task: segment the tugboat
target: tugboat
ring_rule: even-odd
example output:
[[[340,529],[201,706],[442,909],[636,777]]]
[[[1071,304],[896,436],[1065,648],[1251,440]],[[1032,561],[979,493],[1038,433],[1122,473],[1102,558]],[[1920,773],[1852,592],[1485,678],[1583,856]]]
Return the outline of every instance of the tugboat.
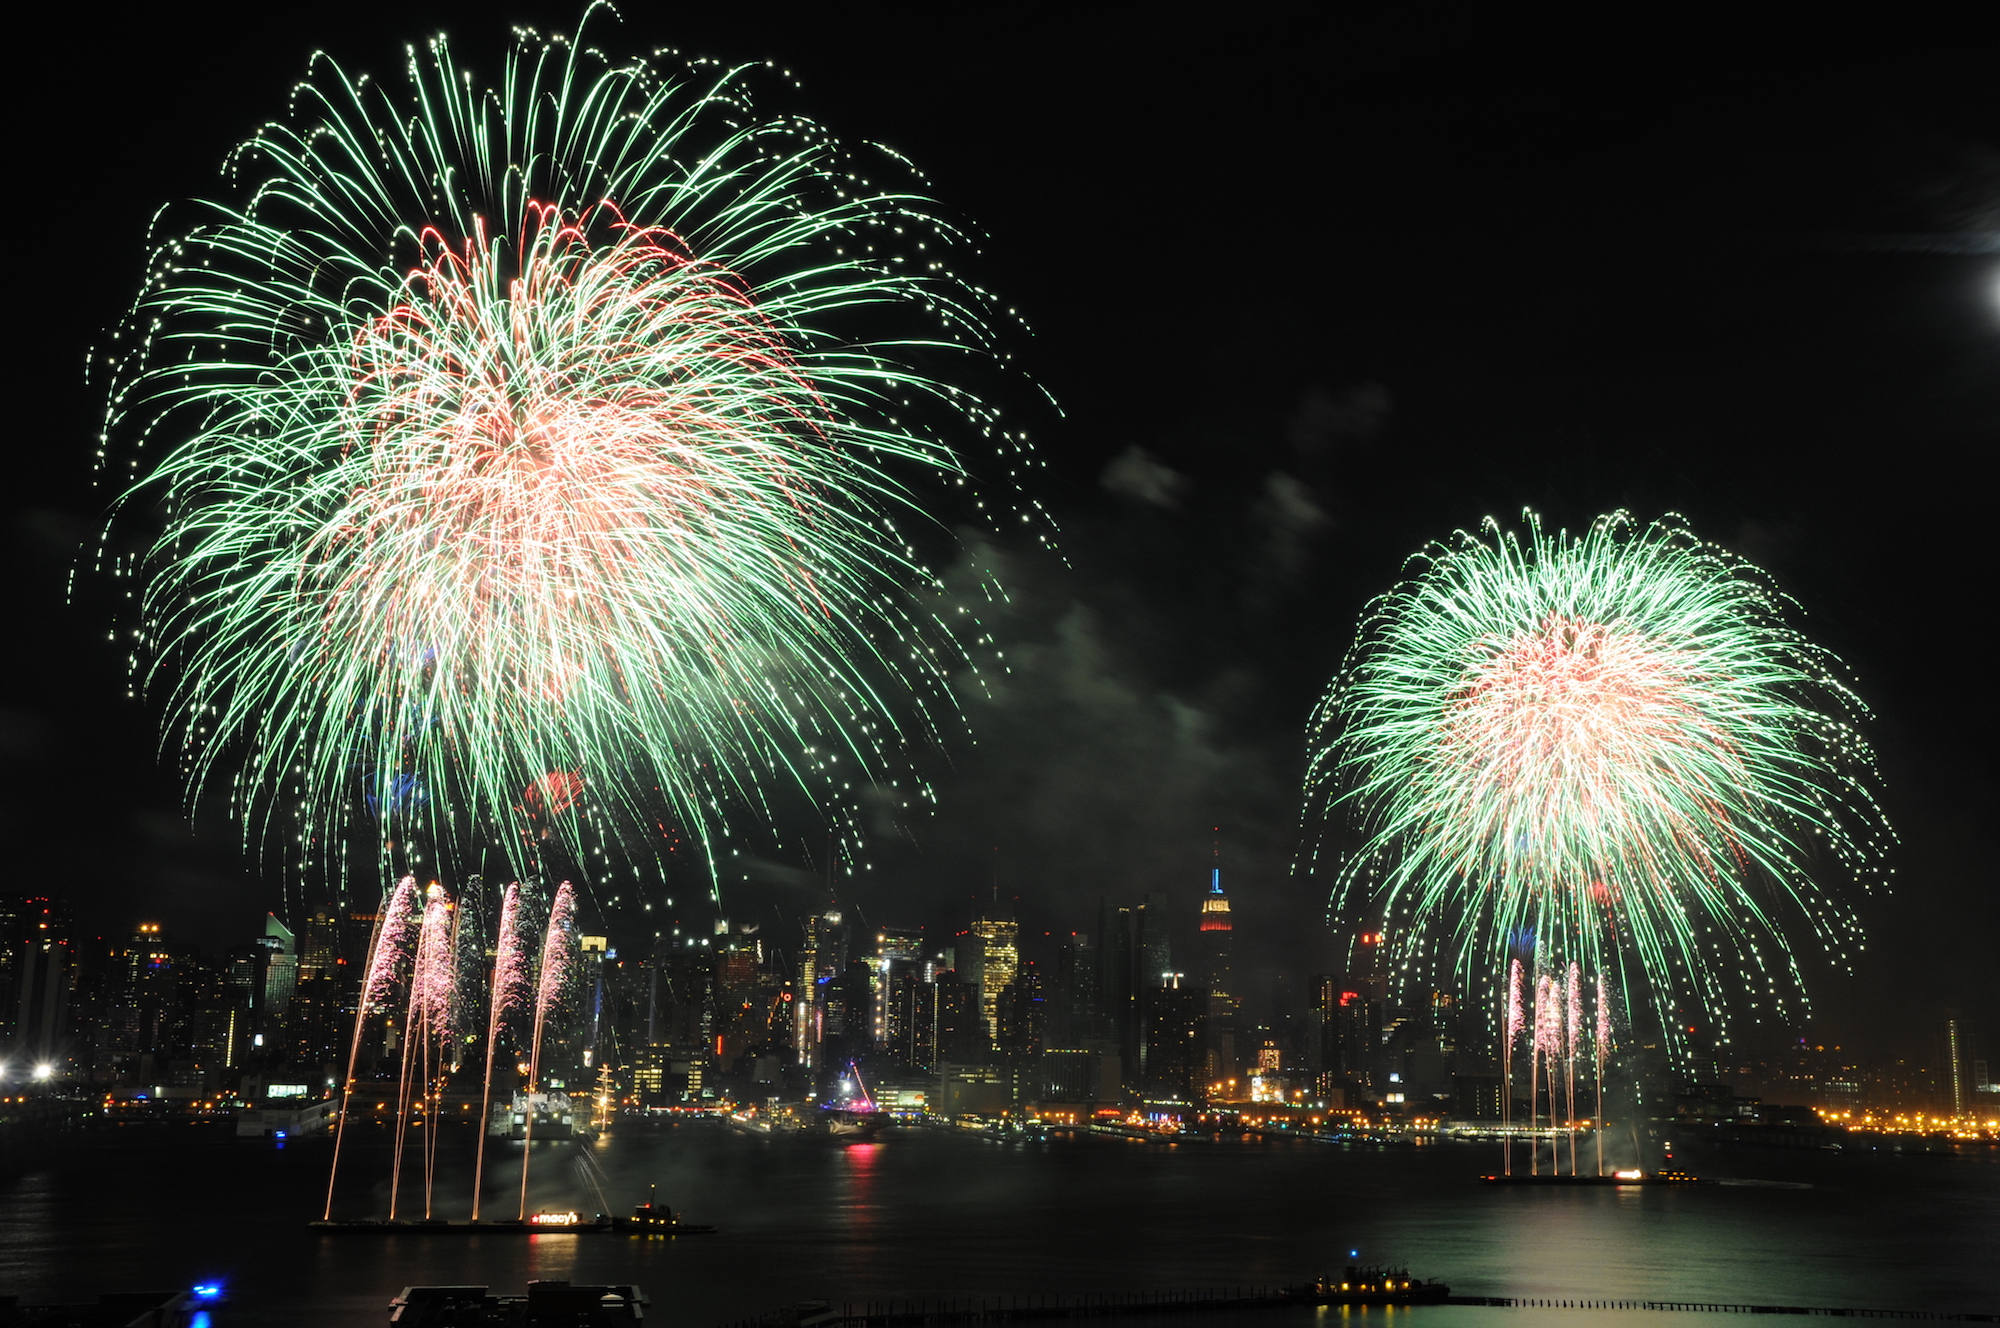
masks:
[[[682,1223],[679,1215],[668,1206],[657,1204],[656,1185],[649,1187],[649,1200],[636,1206],[631,1217],[612,1219],[612,1230],[620,1233],[666,1237],[714,1234],[717,1229],[712,1225]]]
[[[1285,1288],[1283,1294],[1288,1299],[1307,1304],[1400,1305],[1445,1303],[1450,1287],[1433,1279],[1419,1282],[1412,1278],[1407,1268],[1402,1266],[1349,1264],[1337,1278],[1330,1274],[1322,1274],[1311,1283]]]

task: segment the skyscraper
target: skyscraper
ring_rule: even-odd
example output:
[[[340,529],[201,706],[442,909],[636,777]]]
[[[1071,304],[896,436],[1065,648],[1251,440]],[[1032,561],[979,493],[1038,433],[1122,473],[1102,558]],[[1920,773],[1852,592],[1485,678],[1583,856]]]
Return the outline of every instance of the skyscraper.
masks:
[[[1096,960],[1098,965],[1097,1002],[1105,1025],[1102,1035],[1114,1042],[1123,1067],[1136,1071],[1139,1061],[1139,1021],[1136,1008],[1135,963],[1131,910],[1123,907],[1113,909],[1106,900],[1101,900],[1097,934]]]
[[[1144,1086],[1149,1096],[1200,1106],[1207,1102],[1207,1031],[1209,993],[1205,988],[1180,986],[1178,976],[1169,974],[1167,984],[1148,989],[1145,1001]]]
[[[1940,1030],[1939,1045],[1944,1071],[1940,1107],[1955,1116],[1968,1111],[1970,1103],[1966,1072],[1968,1068],[1961,1020],[1955,1017],[1947,1017]]]
[[[255,1008],[273,1018],[282,1018],[287,1012],[296,989],[298,973],[298,952],[294,932],[273,914],[267,913],[264,936],[257,941],[265,951],[261,988],[253,1004]]]
[[[808,1067],[816,1066],[820,1034],[818,995],[818,960],[823,919],[809,915],[805,920],[801,947],[797,955],[791,1034],[795,1063]]]
[[[1018,925],[1011,908],[996,902],[974,917],[970,929],[980,956],[978,971],[980,1011],[990,1042],[997,1043],[999,1035],[999,1003],[1002,992],[1014,981],[1019,969]]]
[[[921,969],[924,940],[922,928],[884,927],[877,928],[870,981],[873,1000],[872,1035],[878,1047],[891,1050],[893,1059],[906,1059],[908,1054],[907,1028],[909,996],[907,989],[912,976]],[[899,1043],[902,1051],[901,1057],[894,1052]]]
[[[998,1006],[997,1042],[1002,1050],[1013,1055],[1040,1055],[1045,1045],[1047,1007],[1041,976],[1034,961],[1026,961],[1013,981],[1002,993]]]
[[[1206,1073],[1210,1082],[1219,1082],[1234,1077],[1237,1069],[1235,1039],[1238,1004],[1232,970],[1233,923],[1230,904],[1221,884],[1218,847],[1217,864],[1212,867],[1208,890],[1202,901],[1197,939],[1204,978],[1209,992],[1207,1064]]]
[[[1170,918],[1167,898],[1155,900],[1149,895],[1143,898],[1134,913],[1134,942],[1138,966],[1136,974],[1138,987],[1145,989],[1156,987],[1165,980],[1165,975],[1175,971],[1169,934]]]

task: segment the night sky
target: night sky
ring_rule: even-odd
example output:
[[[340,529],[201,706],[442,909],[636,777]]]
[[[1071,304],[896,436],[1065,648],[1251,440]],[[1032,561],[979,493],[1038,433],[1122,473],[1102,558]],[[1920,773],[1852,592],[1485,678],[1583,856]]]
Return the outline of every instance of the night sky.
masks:
[[[998,627],[1013,670],[938,776],[939,814],[871,847],[872,870],[839,894],[871,921],[953,930],[996,879],[1033,933],[1089,927],[1099,902],[1169,891],[1191,909],[1218,825],[1243,956],[1257,956],[1260,982],[1337,965],[1322,883],[1293,875],[1305,719],[1349,643],[1357,614],[1425,541],[1530,506],[1572,529],[1620,506],[1647,520],[1667,510],[1771,571],[1873,706],[1887,810],[1901,837],[1894,892],[1858,901],[1873,941],[1852,976],[1807,966],[1819,1007],[1810,1037],[1920,1051],[1932,1021],[1955,1007],[2000,1055],[2000,904],[1995,904],[1994,463],[2000,413],[2000,98],[1983,42],[1746,29],[1602,33],[1218,19],[1222,27],[1034,22],[1016,10],[984,10],[978,32],[860,8],[637,7],[595,37],[619,55],[656,47],[788,66],[804,89],[766,104],[902,150],[929,176],[936,199],[986,237],[965,270],[1021,312],[1017,357],[1063,406],[1062,417],[1020,403],[1050,468],[1039,496],[1059,521],[1066,563],[1002,544],[986,548],[1015,596]],[[485,6],[479,19],[367,4],[300,19],[244,7],[115,29],[57,11],[14,47],[15,409],[6,531],[16,572],[0,732],[11,887],[71,892],[86,930],[121,934],[143,913],[209,945],[236,941],[284,898],[219,820],[192,835],[96,603],[67,604],[68,573],[106,504],[89,465],[101,407],[82,366],[136,289],[147,220],[162,203],[212,191],[222,153],[281,107],[316,45],[355,68],[395,74],[403,43],[448,26],[465,64],[489,71],[507,21],[565,28],[574,10]],[[806,863],[817,830],[801,825],[728,908],[767,927],[822,901]]]

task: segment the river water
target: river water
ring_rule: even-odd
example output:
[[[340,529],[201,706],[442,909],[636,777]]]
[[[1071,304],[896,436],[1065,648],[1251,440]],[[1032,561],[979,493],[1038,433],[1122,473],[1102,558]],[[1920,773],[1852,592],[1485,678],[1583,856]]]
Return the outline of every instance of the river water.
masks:
[[[706,1122],[582,1143],[538,1143],[531,1169],[531,1208],[628,1211],[656,1182],[660,1199],[721,1233],[666,1241],[604,1235],[325,1237],[306,1228],[323,1206],[329,1152],[323,1140],[284,1146],[185,1131],[107,1131],[53,1150],[0,1184],[0,1289],[34,1301],[223,1280],[232,1298],[217,1327],[382,1325],[387,1301],[406,1283],[483,1283],[516,1294],[531,1277],[640,1284],[654,1301],[648,1320],[704,1328],[800,1300],[1033,1296],[1292,1283],[1350,1258],[1399,1262],[1464,1294],[2000,1312],[2000,1157],[1830,1153],[1741,1148],[1683,1157],[1700,1173],[1745,1182],[1688,1188],[1537,1190],[1480,1187],[1472,1177],[1496,1163],[1494,1147],[1447,1143],[1388,1148],[1293,1142],[1163,1146],[1097,1138],[1024,1145],[947,1132],[896,1132],[873,1144],[753,1137]],[[1401,1328],[1684,1328],[1693,1320],[1745,1325],[1738,1315],[1434,1306],[1388,1313]],[[348,1141],[338,1211],[356,1216],[387,1208],[387,1150],[376,1140]],[[437,1178],[438,1217],[468,1215],[471,1138],[445,1137]],[[518,1200],[521,1145],[510,1144],[489,1160],[486,1216],[508,1215]],[[1286,1310],[1177,1319],[1188,1326],[1236,1320],[1293,1328],[1324,1314]]]

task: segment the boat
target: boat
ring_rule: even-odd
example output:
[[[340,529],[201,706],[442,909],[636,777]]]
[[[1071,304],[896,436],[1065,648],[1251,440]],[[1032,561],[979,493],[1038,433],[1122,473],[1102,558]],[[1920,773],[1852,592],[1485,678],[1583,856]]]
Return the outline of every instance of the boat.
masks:
[[[1715,1183],[1704,1178],[1679,1170],[1663,1170],[1649,1173],[1635,1168],[1601,1175],[1532,1174],[1483,1175],[1479,1178],[1481,1183],[1491,1185],[1564,1186],[1611,1186],[1618,1187],[1656,1185],[1677,1186]]]
[[[604,1325],[642,1322],[649,1300],[637,1285],[576,1285],[560,1280],[529,1281],[524,1296],[488,1295],[486,1286],[408,1286],[390,1304],[390,1323],[415,1328],[448,1325],[508,1326],[558,1322],[579,1325]]]
[[[562,1139],[595,1137],[597,1130],[588,1112],[579,1112],[573,1100],[562,1090],[530,1093],[516,1092],[510,1101],[494,1102],[487,1124],[488,1137],[522,1140],[530,1137],[528,1114],[533,1114],[532,1139],[538,1142]]]
[[[1311,1283],[1283,1288],[1284,1298],[1303,1304],[1324,1305],[1403,1305],[1444,1303],[1450,1294],[1449,1286],[1435,1280],[1415,1281],[1406,1267],[1387,1265],[1349,1265],[1344,1267],[1340,1275],[1322,1274]]]
[[[851,1075],[856,1091],[821,1104],[820,1110],[829,1136],[849,1142],[872,1140],[893,1118],[875,1104],[862,1079],[856,1062],[849,1061],[846,1074]],[[845,1075],[840,1082],[846,1083]]]
[[[635,1206],[632,1217],[613,1219],[612,1228],[622,1233],[664,1237],[715,1234],[716,1229],[713,1225],[683,1223],[680,1216],[668,1206],[657,1203],[656,1187],[649,1187],[648,1202]]]

